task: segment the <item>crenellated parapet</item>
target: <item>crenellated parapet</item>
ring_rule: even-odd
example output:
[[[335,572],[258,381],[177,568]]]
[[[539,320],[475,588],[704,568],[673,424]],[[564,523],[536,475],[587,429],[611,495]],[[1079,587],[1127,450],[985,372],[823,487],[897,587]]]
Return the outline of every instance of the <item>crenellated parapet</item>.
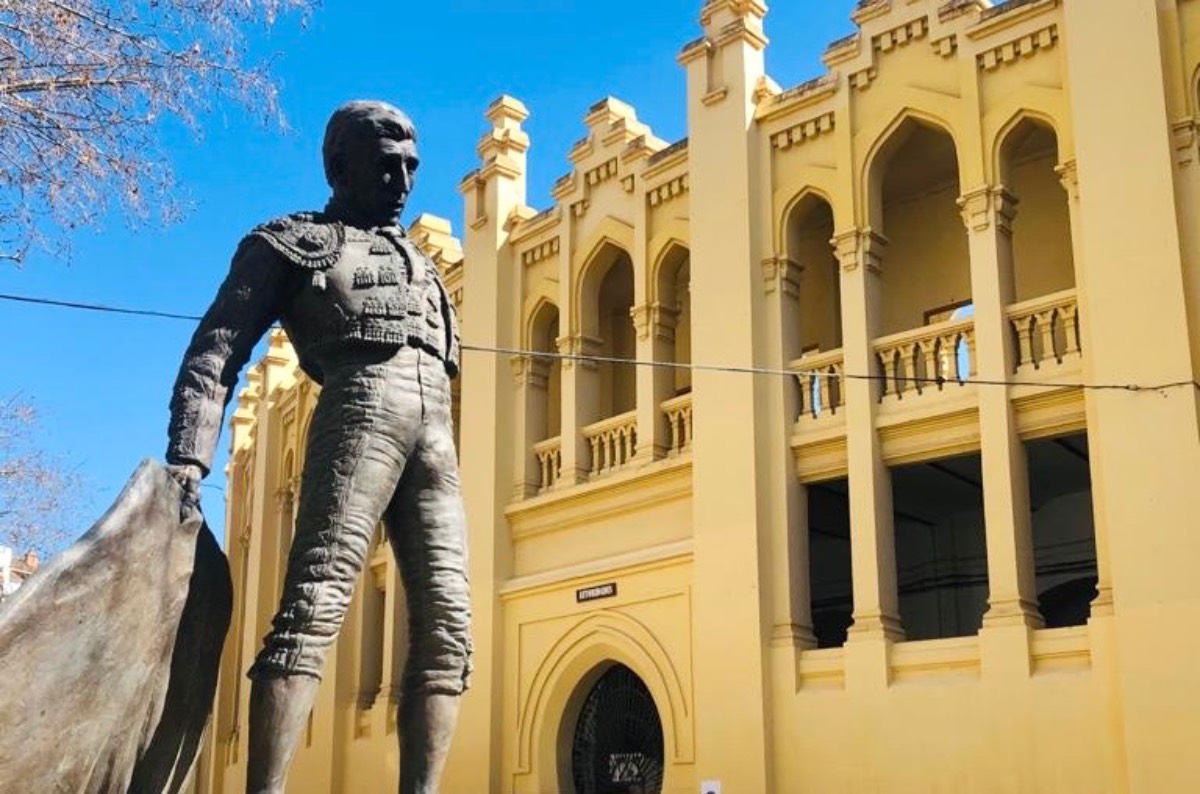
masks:
[[[614,97],[607,97],[593,104],[583,117],[585,133],[568,152],[570,171],[555,181],[550,191],[555,204],[539,212],[522,204],[509,209],[505,227],[514,260],[529,272],[530,282],[562,279],[559,269],[565,255],[573,271],[583,265],[591,246],[604,236],[602,229],[614,226],[633,231],[633,237],[622,242],[640,270],[645,264],[632,243],[633,238],[651,238],[658,217],[686,215],[686,206],[679,203],[689,192],[687,172],[687,139],[668,145],[640,120],[634,107]],[[562,303],[564,298],[557,294],[551,297],[556,306]],[[574,288],[569,283],[553,289]]]
[[[574,145],[567,156],[573,167],[571,172],[557,180],[551,194],[559,204],[568,208],[572,217],[582,217],[591,206],[592,194],[609,182],[619,183],[623,191],[630,193],[634,190],[634,175],[647,160],[667,145],[655,136],[649,127],[638,119],[634,107],[614,97],[607,97],[592,106],[584,118],[587,134]]]

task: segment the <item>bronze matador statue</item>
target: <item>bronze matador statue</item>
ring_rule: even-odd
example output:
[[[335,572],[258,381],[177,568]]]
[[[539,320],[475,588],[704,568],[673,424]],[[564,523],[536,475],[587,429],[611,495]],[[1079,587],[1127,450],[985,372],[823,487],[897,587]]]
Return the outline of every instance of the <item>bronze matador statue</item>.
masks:
[[[172,473],[190,495],[184,510],[195,510],[198,481],[208,473],[231,392],[257,341],[278,320],[297,351],[301,368],[322,386],[309,431],[293,541],[279,610],[252,669],[247,792],[283,792],[287,768],[317,693],[324,660],[340,629],[377,523],[384,520],[409,601],[410,648],[400,704],[401,792],[436,792],[471,667],[465,528],[451,418],[450,379],[457,375],[459,352],[455,313],[435,266],[409,240],[398,224],[418,166],[415,128],[403,113],[387,103],[356,101],[337,109],[328,123],[322,150],[332,197],[323,211],[287,216],[254,229],[238,247],[228,275],[188,346],[173,392],[167,458]]]

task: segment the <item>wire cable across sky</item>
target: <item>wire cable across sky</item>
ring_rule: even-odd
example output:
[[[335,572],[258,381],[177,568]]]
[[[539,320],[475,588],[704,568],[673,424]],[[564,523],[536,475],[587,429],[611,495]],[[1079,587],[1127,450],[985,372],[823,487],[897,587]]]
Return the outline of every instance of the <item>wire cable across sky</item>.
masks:
[[[575,354],[464,344],[460,348],[467,352],[537,359],[610,364],[614,365],[737,374],[887,382],[888,377],[878,374],[846,373],[758,366],[663,362],[595,355]],[[1010,387],[1023,386],[1045,388],[1074,388],[1085,390],[1165,393],[1170,390],[1185,388],[1200,389],[1200,381],[1193,379],[1151,385],[1130,383],[1095,383],[1007,380],[970,378],[962,382],[982,386]],[[170,312],[0,293],[0,300],[50,307],[121,315],[198,322],[201,316]],[[952,378],[905,376],[904,381],[918,384],[939,385],[956,380]]]

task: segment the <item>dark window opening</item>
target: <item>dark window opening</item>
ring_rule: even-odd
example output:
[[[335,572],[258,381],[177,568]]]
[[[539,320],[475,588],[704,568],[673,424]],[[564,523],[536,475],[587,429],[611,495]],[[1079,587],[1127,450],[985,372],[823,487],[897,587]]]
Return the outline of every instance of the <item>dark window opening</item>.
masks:
[[[1040,610],[1047,628],[1053,628],[1085,624],[1090,614],[1090,603],[1096,597],[1097,568],[1088,444],[1086,433],[1026,442],[1035,557],[1036,581]]]
[[[848,629],[852,621],[853,604],[848,479],[842,479],[810,484],[806,487],[808,506],[808,545],[810,593],[813,630],[819,648],[840,647],[845,643]]]
[[[982,471],[979,453],[892,468],[892,477],[896,562],[900,613],[907,640],[921,640],[973,635],[980,629],[988,598],[987,558],[984,527]]]

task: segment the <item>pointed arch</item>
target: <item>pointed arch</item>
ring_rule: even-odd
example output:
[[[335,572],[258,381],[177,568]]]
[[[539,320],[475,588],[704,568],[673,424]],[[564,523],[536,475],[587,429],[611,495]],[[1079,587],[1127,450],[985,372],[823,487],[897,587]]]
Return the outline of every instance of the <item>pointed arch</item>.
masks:
[[[1032,122],[1048,128],[1054,135],[1061,148],[1062,136],[1059,123],[1053,115],[1044,109],[1036,109],[1025,104],[1011,112],[1004,123],[999,126],[990,140],[990,151],[988,155],[988,165],[991,172],[989,176],[994,184],[1005,184],[1005,147],[1009,142],[1010,136],[1024,124]]]
[[[651,268],[651,287],[648,302],[654,309],[651,315],[659,325],[651,332],[656,337],[654,355],[656,360],[667,360],[676,364],[690,364],[692,347],[692,317],[690,251],[686,243],[672,237],[660,248]],[[659,369],[655,374],[655,398],[657,403],[690,392],[692,384],[691,370],[685,368]]]
[[[1061,140],[1052,118],[1040,112],[1023,109],[1014,114],[998,132],[994,145],[996,179],[1015,199],[1015,212],[1011,225],[1010,261],[1002,263],[1003,286],[1013,301],[1019,302],[1073,288],[1076,284],[1069,198],[1060,180],[1058,169],[1062,161]]]
[[[631,225],[611,216],[606,216],[597,223],[596,227],[582,245],[578,246],[572,262],[572,270],[575,274],[572,292],[570,326],[574,332],[587,333],[588,308],[594,308],[600,284],[611,267],[622,254],[632,262],[632,253],[635,249],[635,232]]]
[[[931,128],[948,136],[954,144],[956,160],[961,182],[961,175],[969,172],[963,160],[963,147],[959,146],[957,131],[948,114],[940,114],[911,105],[899,110],[890,121],[876,132],[865,131],[859,134],[871,142],[862,161],[860,195],[864,198],[859,204],[865,214],[863,225],[878,227],[882,211],[882,180],[891,154],[905,142],[897,133],[902,133],[906,125],[916,124]]]
[[[937,308],[972,300],[969,243],[958,202],[964,191],[966,168],[963,161],[964,153],[954,136],[954,129],[945,119],[924,111],[905,107],[884,130],[883,134],[873,141],[865,174],[868,226],[888,240],[883,252],[880,331],[884,336],[928,324]],[[974,172],[982,172],[982,163],[975,163]]]
[[[603,665],[618,662],[627,666],[647,685],[662,718],[665,756],[669,763],[691,763],[694,759],[694,721],[688,694],[689,690],[664,647],[644,624],[621,612],[605,610],[584,617],[563,633],[546,655],[523,696],[519,709],[516,768],[517,774],[537,772],[542,781],[557,780],[557,749],[560,716],[568,710],[569,703],[587,677]]]
[[[841,314],[841,269],[832,244],[836,227],[833,207],[826,192],[806,187],[793,198],[781,219],[778,251],[797,266],[792,272],[794,299],[783,303],[783,357],[787,361],[818,350],[826,352],[840,348],[842,343]]]
[[[520,336],[520,346],[526,350],[538,350],[537,335],[539,328],[540,320],[544,320],[546,311],[552,310],[557,317],[560,313],[559,306],[552,296],[543,291],[538,291],[526,297],[522,313],[523,318]],[[552,352],[551,349],[544,352]]]
[[[813,199],[821,200],[832,208],[834,204],[831,194],[826,189],[811,185],[806,185],[787,199],[783,204],[775,226],[775,251],[779,253],[786,253],[789,223],[798,207]]]
[[[681,265],[681,259],[685,261],[690,259],[690,248],[687,243],[677,238],[670,238],[657,250],[657,254],[652,261],[651,276],[651,290],[649,294],[650,302],[663,302],[664,298],[668,298],[670,290],[663,285],[674,279],[675,272]]]
[[[577,280],[575,307],[575,328],[578,333],[594,337],[599,336],[599,304],[601,288],[606,278],[614,267],[627,263],[632,270],[632,260],[627,249],[622,248],[609,240],[604,240],[596,250],[594,255],[587,260]]]

